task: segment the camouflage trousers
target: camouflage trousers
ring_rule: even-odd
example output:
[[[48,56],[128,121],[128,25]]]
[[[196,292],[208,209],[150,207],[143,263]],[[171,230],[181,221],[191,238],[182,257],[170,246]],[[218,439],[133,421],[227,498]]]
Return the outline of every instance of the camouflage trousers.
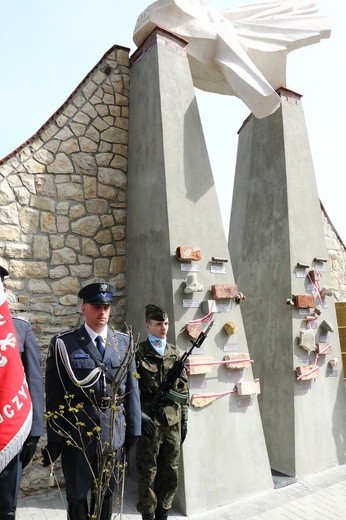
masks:
[[[137,509],[140,513],[145,514],[153,512],[156,508],[158,504],[165,509],[171,508],[178,481],[178,470],[180,455],[180,422],[172,426],[164,425],[158,426],[154,436],[151,440],[141,436],[136,444],[136,462],[138,478],[138,491],[139,499],[137,505]]]

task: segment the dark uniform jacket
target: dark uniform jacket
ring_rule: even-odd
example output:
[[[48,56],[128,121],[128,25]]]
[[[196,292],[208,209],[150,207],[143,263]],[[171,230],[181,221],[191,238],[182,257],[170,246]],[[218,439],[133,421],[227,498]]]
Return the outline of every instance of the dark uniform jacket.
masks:
[[[30,323],[23,318],[12,316],[13,323],[15,329],[18,347],[27,381],[33,409],[33,417],[31,429],[29,436],[38,437],[44,435],[44,402],[43,381],[41,369],[41,360],[40,351],[38,346]]]
[[[139,381],[141,396],[142,410],[150,415],[150,404],[156,394],[169,370],[177,359],[181,357],[181,353],[177,346],[167,343],[163,357],[158,354],[153,348],[148,339],[140,344],[136,353],[137,367],[137,371],[139,375]],[[184,404],[170,401],[164,408],[164,415],[168,425],[176,424],[182,420],[186,421],[188,414],[188,402]],[[175,385],[172,389],[188,398],[188,386],[186,373],[183,371],[182,376],[186,380],[178,379]]]
[[[83,324],[81,328],[63,333],[54,337],[50,343],[46,368],[46,413],[58,411],[60,406],[64,406],[64,418],[56,419],[59,426],[69,434],[81,446],[78,430],[75,426],[77,420],[86,425],[81,427],[83,442],[88,442],[88,432],[93,431],[96,425],[101,427],[101,440],[112,441],[109,437],[110,427],[111,408],[101,409],[103,396],[113,396],[112,383],[114,390],[115,381],[121,380],[117,393],[115,421],[113,439],[113,448],[117,449],[124,444],[126,423],[126,436],[139,436],[141,432],[141,415],[138,384],[135,375],[135,360],[124,370],[121,366],[129,346],[129,338],[126,334],[108,329],[105,353],[103,360]],[[90,389],[82,389],[73,382],[62,364],[59,353],[56,360],[56,343],[59,338],[63,340],[74,375],[78,380],[84,379],[90,372],[96,368],[97,364],[89,353],[88,348],[97,359],[105,365],[108,376],[105,388],[103,375]],[[47,429],[48,443],[61,443],[63,438],[48,421]],[[83,409],[76,414],[69,412],[69,404],[73,408],[79,403],[83,403]],[[66,419],[72,421],[70,425]],[[67,399],[66,395],[73,396]]]

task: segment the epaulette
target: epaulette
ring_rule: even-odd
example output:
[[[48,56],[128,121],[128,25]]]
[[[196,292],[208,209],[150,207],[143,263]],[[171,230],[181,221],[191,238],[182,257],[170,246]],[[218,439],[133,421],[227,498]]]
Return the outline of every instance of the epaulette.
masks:
[[[75,329],[71,329],[64,331],[55,335],[52,339],[50,345],[47,357],[47,359],[51,357],[53,354],[57,344],[57,339],[63,336],[73,333]]]
[[[57,334],[56,337],[57,338],[68,334],[72,334],[76,329],[69,329],[67,330]]]
[[[12,319],[15,319],[23,321],[29,323],[29,320],[27,318],[20,316],[12,316]]]

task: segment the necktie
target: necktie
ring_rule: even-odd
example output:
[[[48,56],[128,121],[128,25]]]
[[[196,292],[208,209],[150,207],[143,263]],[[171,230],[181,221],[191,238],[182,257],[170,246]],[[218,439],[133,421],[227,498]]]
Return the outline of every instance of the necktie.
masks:
[[[95,338],[95,342],[98,350],[101,356],[103,357],[105,350],[105,348],[103,344],[103,341],[100,335]]]

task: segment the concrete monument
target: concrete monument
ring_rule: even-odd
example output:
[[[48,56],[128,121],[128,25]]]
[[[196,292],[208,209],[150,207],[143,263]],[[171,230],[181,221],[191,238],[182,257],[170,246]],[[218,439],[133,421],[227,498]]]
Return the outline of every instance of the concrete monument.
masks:
[[[286,58],[288,53],[296,49],[319,42],[321,38],[328,38],[330,34],[328,19],[317,14],[316,2],[304,0],[269,1],[221,11],[217,11],[207,5],[206,0],[158,0],[146,8],[139,16],[134,32],[134,42],[138,45],[142,44],[155,27],[158,26],[185,39],[188,43],[186,49],[194,85],[202,90],[240,97],[258,119],[267,116],[277,109],[281,99],[275,91],[286,84]]]
[[[175,499],[175,506],[187,515],[208,511],[241,499],[271,490],[273,485],[257,400],[259,390],[256,375],[258,369],[252,367],[241,317],[241,295],[235,285],[215,187],[200,119],[189,64],[185,50],[186,41],[157,27],[132,56],[130,102],[129,149],[127,202],[127,318],[136,332],[144,333],[144,307],[146,303],[155,302],[165,307],[170,318],[169,341],[177,344],[184,351],[188,350],[199,326],[204,330],[215,312],[214,323],[203,346],[191,358],[189,381],[191,400],[189,411],[189,432],[183,446],[179,486]],[[224,330],[224,324],[231,321],[234,325],[231,335]],[[238,354],[237,359],[223,359],[228,354]]]
[[[321,212],[307,130],[300,95],[287,89],[278,89],[281,99],[280,109],[266,118],[257,119],[250,115],[240,129],[230,225],[229,242],[235,279],[249,297],[246,305],[242,306],[242,314],[250,353],[260,374],[262,392],[259,400],[262,420],[271,467],[277,471],[299,479],[345,462],[346,414],[345,387],[342,366],[334,364],[334,358],[341,359],[334,300],[331,296],[328,257],[321,216]]]
[[[272,488],[273,484],[258,405],[261,373],[250,358],[240,305],[247,306],[241,285],[235,283],[196,100],[193,86],[207,91],[236,96],[243,100],[262,124],[280,113],[281,96],[275,91],[285,83],[286,59],[288,52],[328,37],[330,32],[326,19],[318,16],[315,3],[301,0],[273,1],[220,12],[213,10],[202,0],[159,0],[152,4],[139,16],[134,33],[134,41],[139,47],[131,58],[131,72],[127,220],[127,318],[142,333],[144,305],[150,301],[165,306],[171,319],[170,340],[186,350],[190,344],[191,326],[206,324],[205,319],[215,315],[215,321],[200,357],[192,362],[189,380],[191,395],[189,434],[184,444],[181,462],[181,477],[176,499],[176,507],[188,515],[216,508]],[[176,252],[184,244],[202,251],[201,259],[186,265],[179,263]],[[285,423],[290,446],[285,446],[285,460],[294,457],[294,435],[288,436],[294,430]],[[303,474],[282,465],[272,465],[274,469],[295,475]],[[244,144],[245,163],[255,156],[250,147],[246,153]],[[329,398],[341,390],[335,379]],[[250,206],[245,219],[258,221]],[[290,366],[289,381],[283,381],[292,388],[293,370]],[[305,399],[304,417],[308,423],[310,415]],[[324,467],[321,461],[302,470]],[[267,361],[258,356],[259,368]],[[290,402],[291,419],[294,415],[294,403]],[[278,401],[273,384],[272,401]],[[272,443],[271,451],[284,445]],[[200,494],[202,481],[209,481]],[[261,280],[270,284],[270,274]],[[275,164],[270,170],[275,181]],[[322,255],[316,245],[314,255]],[[339,447],[334,458],[342,455]],[[301,394],[308,391],[304,385]],[[304,458],[303,449],[298,454]],[[279,369],[288,367],[286,362]]]

